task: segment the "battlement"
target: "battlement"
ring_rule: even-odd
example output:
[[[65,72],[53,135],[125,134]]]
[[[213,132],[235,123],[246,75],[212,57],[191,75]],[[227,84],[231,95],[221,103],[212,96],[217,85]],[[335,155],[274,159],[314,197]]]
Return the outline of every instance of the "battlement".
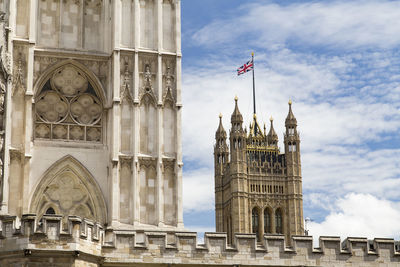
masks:
[[[24,257],[32,257],[45,251],[49,255],[60,253],[72,253],[76,257],[83,255],[97,259],[99,266],[106,266],[121,263],[185,264],[208,265],[235,265],[312,266],[344,266],[350,262],[355,266],[398,266],[400,262],[400,253],[396,248],[397,242],[392,239],[378,238],[371,240],[364,238],[349,237],[342,243],[339,237],[319,237],[319,248],[313,248],[313,238],[309,236],[293,236],[289,246],[283,235],[264,235],[262,242],[257,242],[255,234],[235,234],[233,245],[228,245],[226,233],[205,233],[203,245],[197,242],[197,234],[193,232],[178,232],[117,230],[109,228],[105,229],[97,223],[71,215],[64,222],[62,216],[56,215],[46,215],[38,222],[36,215],[25,215],[20,219],[13,216],[4,216],[0,218],[0,263],[6,256],[13,255]]]

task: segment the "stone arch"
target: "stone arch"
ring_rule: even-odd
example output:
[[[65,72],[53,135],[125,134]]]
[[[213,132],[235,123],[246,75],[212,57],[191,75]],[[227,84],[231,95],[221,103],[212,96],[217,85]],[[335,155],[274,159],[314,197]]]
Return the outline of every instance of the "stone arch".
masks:
[[[105,103],[105,98],[104,91],[96,77],[81,64],[73,60],[66,60],[48,68],[43,75],[39,78],[34,87],[34,103],[33,107],[34,121],[34,139],[80,142],[85,142],[100,143],[104,141],[104,129],[105,113],[104,109]]]
[[[274,212],[275,226],[275,232],[278,234],[284,234],[284,224],[285,222],[283,208],[279,207],[277,207]]]
[[[268,233],[272,233],[272,217],[273,219],[272,208],[268,206],[264,209],[263,213],[264,219],[264,234]]]
[[[69,59],[62,61],[55,64],[46,69],[40,77],[39,77],[34,85],[33,90],[34,95],[37,96],[46,83],[51,77],[56,70],[60,68],[69,64],[76,68],[83,73],[93,87],[101,102],[105,105],[106,103],[106,98],[105,91],[100,81],[96,75],[84,65],[77,61],[72,59]]]
[[[67,155],[56,162],[47,169],[31,194],[31,198],[29,210],[40,218],[50,206],[58,213],[65,216],[72,215],[76,215],[97,221],[103,224],[106,222],[107,212],[105,201],[103,195],[99,186],[91,174],[78,160],[71,156]]]

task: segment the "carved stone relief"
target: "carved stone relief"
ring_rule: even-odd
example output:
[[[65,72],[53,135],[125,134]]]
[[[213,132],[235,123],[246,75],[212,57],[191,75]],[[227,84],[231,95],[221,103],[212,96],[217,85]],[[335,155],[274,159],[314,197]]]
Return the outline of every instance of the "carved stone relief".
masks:
[[[89,69],[96,75],[103,87],[103,88],[107,88],[108,80],[108,76],[109,70],[108,61],[104,60],[76,60]],[[36,82],[39,77],[50,67],[59,62],[65,60],[65,58],[61,58],[48,55],[35,55],[34,72],[34,82]]]
[[[101,120],[103,109],[102,104],[88,81],[87,77],[71,64],[69,64],[56,70],[50,80],[46,82],[40,93],[35,99],[35,111],[36,117],[35,134],[35,138],[43,139],[81,141],[100,142],[102,134]]]
[[[19,51],[17,56],[16,57],[16,63],[14,68],[13,83],[12,82],[13,88],[12,95],[20,94],[20,95],[24,94],[26,90],[25,81],[25,57],[23,53],[22,52],[22,48],[15,48],[16,51]]]
[[[157,98],[155,94],[154,85],[157,79],[157,73],[156,62],[153,58],[149,57],[144,57],[140,59],[141,66],[139,71],[140,77],[139,85],[140,83],[139,98],[141,100],[143,96],[147,94],[157,102]]]
[[[175,87],[176,89],[175,82],[175,64],[173,59],[172,58],[170,59],[164,59],[163,62],[163,103],[165,104],[166,101],[170,101],[172,104],[175,103],[176,96],[175,94],[176,92]]]
[[[131,91],[132,78],[131,69],[132,63],[128,56],[124,56],[123,59],[124,64],[123,71],[121,67],[121,71],[122,74],[121,79],[121,85],[120,96],[122,101],[128,101],[128,103],[133,104],[133,99]]]

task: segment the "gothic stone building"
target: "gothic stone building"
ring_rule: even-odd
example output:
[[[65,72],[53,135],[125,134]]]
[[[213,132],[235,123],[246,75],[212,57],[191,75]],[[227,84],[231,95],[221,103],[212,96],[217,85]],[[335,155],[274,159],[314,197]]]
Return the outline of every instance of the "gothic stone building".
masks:
[[[255,121],[249,138],[244,134],[238,109],[234,117],[235,128],[231,134],[231,169],[233,203],[248,203],[246,209],[237,209],[237,217],[232,217],[233,232],[228,239],[226,233],[205,233],[204,244],[197,243],[197,235],[183,229],[182,206],[181,94],[180,0],[0,0],[0,267],[113,267],[226,266],[398,266],[400,258],[393,239],[376,239],[372,242],[362,238],[350,238],[342,246],[338,237],[320,237],[320,248],[314,249],[311,237],[287,235],[301,232],[301,191],[298,138],[295,129],[288,128],[285,157],[269,147],[264,154],[257,150],[265,146],[265,139]],[[235,183],[247,178],[253,194],[262,200],[262,191],[269,190],[275,202],[247,201],[244,188],[235,189]],[[258,213],[258,243],[249,224],[249,208],[255,208]],[[262,218],[265,210],[269,212],[271,226],[264,231]],[[261,174],[265,169],[273,174],[271,183]],[[281,226],[273,223],[276,214],[282,214]],[[250,154],[242,148],[252,147],[255,153]],[[228,159],[225,144],[222,162]],[[269,230],[287,234],[268,234]],[[233,218],[245,223],[234,223]],[[269,138],[268,147],[274,145]]]
[[[289,112],[285,121],[286,131],[284,137],[285,154],[281,154],[278,147],[278,137],[274,129],[272,117],[268,134],[259,126],[255,113],[248,132],[243,126],[243,118],[238,107],[238,99],[235,97],[235,107],[231,117],[231,126],[229,137],[229,147],[227,143],[227,134],[222,125],[222,115],[220,115],[220,123],[215,135],[216,143],[214,148],[215,168],[215,192],[216,230],[220,232],[227,232],[229,242],[233,241],[234,233],[254,233],[260,241],[264,234],[284,234],[288,239],[293,235],[304,235],[303,219],[302,186],[300,155],[300,141],[297,129],[297,121],[292,111],[291,100],[289,104]]]

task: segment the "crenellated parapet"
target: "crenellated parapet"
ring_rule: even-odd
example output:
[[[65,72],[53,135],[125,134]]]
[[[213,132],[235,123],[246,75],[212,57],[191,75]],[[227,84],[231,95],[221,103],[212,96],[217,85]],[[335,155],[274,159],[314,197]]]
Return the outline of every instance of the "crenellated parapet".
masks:
[[[29,262],[46,254],[48,258],[61,257],[79,259],[84,262],[89,262],[95,266],[114,266],[120,264],[138,263],[217,266],[215,265],[298,266],[348,266],[351,262],[352,266],[400,266],[400,253],[396,248],[398,242],[391,239],[377,238],[373,240],[351,237],[342,242],[339,237],[319,237],[319,248],[314,248],[312,236],[293,236],[290,243],[283,235],[264,235],[262,241],[257,243],[255,234],[235,234],[232,244],[228,244],[227,234],[223,233],[205,233],[203,245],[198,243],[197,234],[192,232],[144,231],[105,229],[97,223],[71,215],[64,221],[61,215],[44,215],[40,220],[34,215],[25,215],[20,219],[13,216],[4,216],[0,218],[0,265],[5,267],[12,257],[13,262]],[[93,266],[84,264],[80,266]]]

